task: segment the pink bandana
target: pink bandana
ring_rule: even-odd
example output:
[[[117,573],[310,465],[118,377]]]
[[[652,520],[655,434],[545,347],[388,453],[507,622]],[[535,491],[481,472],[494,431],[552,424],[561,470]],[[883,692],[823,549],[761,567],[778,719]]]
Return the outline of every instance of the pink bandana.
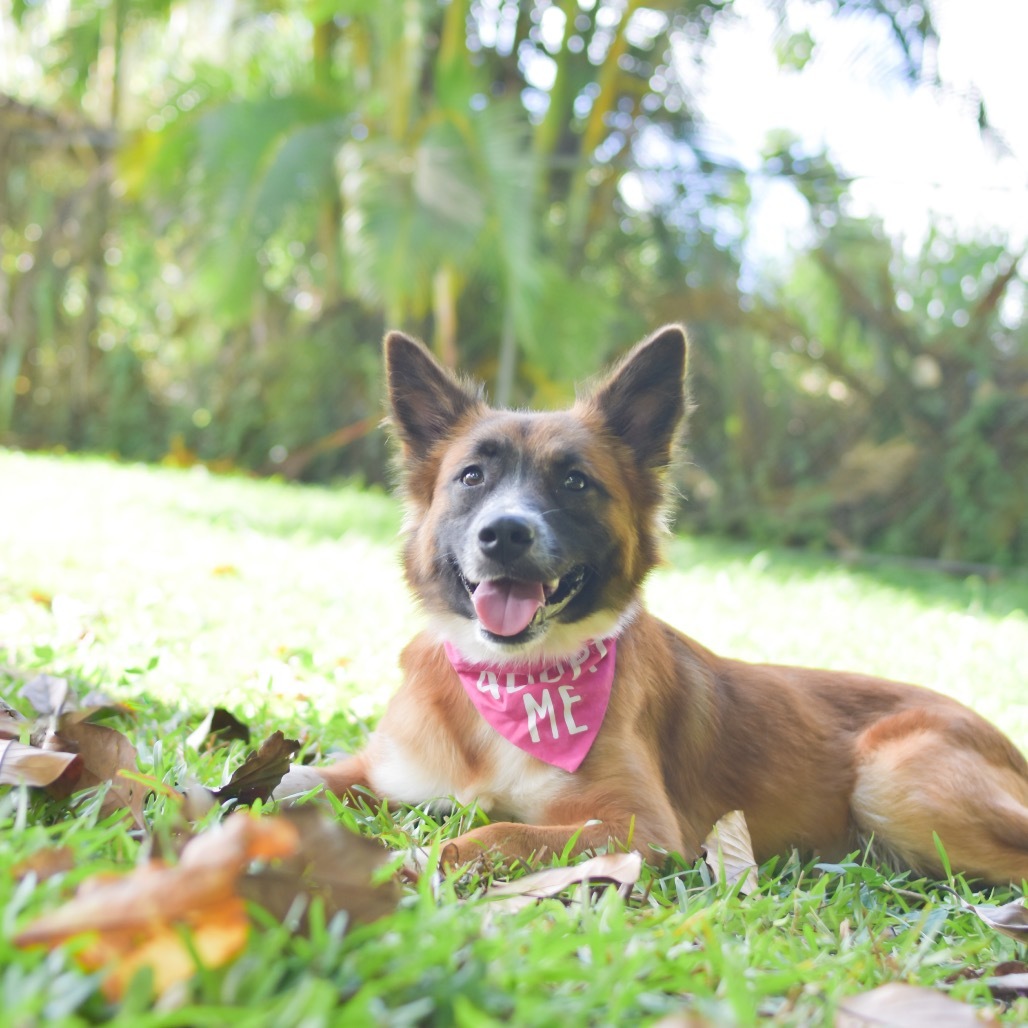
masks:
[[[560,659],[552,664],[507,670],[498,665],[472,663],[465,660],[449,643],[445,644],[446,653],[472,702],[492,727],[519,748],[545,762],[571,772],[577,770],[589,751],[604,719],[610,696],[615,664],[616,639],[590,642],[572,657]]]

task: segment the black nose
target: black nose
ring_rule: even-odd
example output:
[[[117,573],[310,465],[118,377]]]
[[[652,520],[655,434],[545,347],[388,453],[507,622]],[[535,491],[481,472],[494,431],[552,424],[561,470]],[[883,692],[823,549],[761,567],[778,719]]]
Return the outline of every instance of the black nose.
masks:
[[[481,551],[492,559],[505,563],[518,558],[531,548],[535,539],[535,532],[533,526],[526,518],[510,515],[505,515],[496,518],[481,528],[478,534]]]

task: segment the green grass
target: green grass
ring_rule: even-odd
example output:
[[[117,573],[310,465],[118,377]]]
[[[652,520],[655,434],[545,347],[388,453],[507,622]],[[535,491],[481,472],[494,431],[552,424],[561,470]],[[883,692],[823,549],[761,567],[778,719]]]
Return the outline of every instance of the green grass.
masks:
[[[112,1020],[124,1025],[533,1024],[645,1023],[688,1009],[719,1023],[830,1024],[839,998],[897,979],[946,989],[959,1000],[990,1006],[989,992],[974,975],[1024,955],[1014,941],[992,932],[938,888],[855,863],[823,870],[787,862],[764,870],[758,894],[741,899],[694,866],[648,871],[631,896],[547,902],[514,915],[490,911],[476,876],[426,876],[385,920],[347,932],[341,922],[313,928],[308,939],[264,920],[242,956],[227,969],[200,972],[174,1002],[155,1009],[141,984],[116,1008],[103,1001],[96,978],[78,971],[63,950],[49,956],[13,949],[10,936],[36,914],[57,906],[73,886],[97,871],[132,864],[145,844],[120,823],[98,820],[95,803],[70,820],[59,803],[0,789],[0,1024],[83,1023]],[[23,678],[41,671],[68,676],[79,690],[98,687],[136,702],[137,716],[117,723],[137,744],[141,771],[176,786],[189,777],[216,786],[245,755],[241,743],[203,755],[184,751],[184,738],[211,705],[226,705],[250,723],[258,739],[279,727],[301,738],[312,754],[354,745],[398,681],[395,655],[420,622],[404,590],[397,559],[398,510],[387,496],[349,488],[317,489],[88,460],[55,459],[0,452],[0,695],[13,703]],[[653,610],[717,651],[747,658],[869,670],[930,685],[975,706],[1028,750],[1028,578],[962,580],[902,569],[844,570],[828,559],[725,542],[675,538],[667,562],[647,586]],[[419,813],[339,812],[344,822],[396,845],[451,836],[476,815],[471,811],[443,824]],[[13,881],[10,868],[39,849],[61,843],[73,848],[74,870],[41,883]],[[147,818],[158,837],[173,825],[173,804],[159,795],[148,803]],[[1028,1020],[1028,999],[1000,1014],[1014,1024]]]

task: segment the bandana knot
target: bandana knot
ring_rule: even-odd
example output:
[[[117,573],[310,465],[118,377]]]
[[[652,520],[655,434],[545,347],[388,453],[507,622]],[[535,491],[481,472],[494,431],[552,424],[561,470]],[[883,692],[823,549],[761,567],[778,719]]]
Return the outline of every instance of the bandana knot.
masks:
[[[616,639],[591,641],[570,657],[536,665],[499,665],[469,662],[447,642],[445,651],[466,692],[480,713],[493,728],[517,747],[541,760],[570,772],[577,770],[590,750],[602,724],[609,702],[615,667]]]

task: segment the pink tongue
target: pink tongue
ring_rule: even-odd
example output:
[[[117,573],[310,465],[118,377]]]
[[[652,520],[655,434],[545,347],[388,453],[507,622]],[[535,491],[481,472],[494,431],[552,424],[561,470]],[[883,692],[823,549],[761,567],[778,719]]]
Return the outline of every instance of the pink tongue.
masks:
[[[545,597],[542,583],[523,582],[504,580],[482,582],[475,589],[472,597],[477,616],[485,628],[494,635],[505,636],[514,636],[526,629],[539,609],[545,604]]]

